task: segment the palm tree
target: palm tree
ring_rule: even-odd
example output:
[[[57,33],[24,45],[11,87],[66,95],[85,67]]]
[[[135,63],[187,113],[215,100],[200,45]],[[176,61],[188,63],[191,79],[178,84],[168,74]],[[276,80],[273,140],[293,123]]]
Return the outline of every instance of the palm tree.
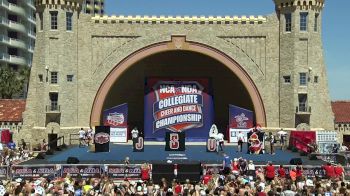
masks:
[[[29,68],[23,68],[23,71],[17,72],[7,66],[1,66],[0,69],[0,97],[4,99],[9,99],[13,98],[13,96],[22,92],[23,91],[23,87],[26,82],[28,82],[29,76]]]

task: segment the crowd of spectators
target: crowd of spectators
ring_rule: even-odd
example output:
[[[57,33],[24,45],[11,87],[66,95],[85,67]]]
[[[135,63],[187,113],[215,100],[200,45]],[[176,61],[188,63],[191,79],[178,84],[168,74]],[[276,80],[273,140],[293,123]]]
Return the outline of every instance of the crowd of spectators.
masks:
[[[317,196],[321,195],[332,196],[350,196],[350,184],[344,182],[344,169],[340,166],[334,166],[330,164],[325,165],[324,168],[326,174],[325,178],[321,178],[317,177],[309,178],[303,175],[303,168],[301,164],[294,167],[289,171],[282,165],[276,169],[270,161],[265,167],[256,167],[252,161],[248,161],[241,158],[230,160],[224,158],[223,168],[220,170],[212,170],[204,167],[203,174],[199,182],[194,182],[187,180],[181,182],[176,179],[169,181],[165,179],[152,179],[161,183],[155,184],[149,176],[150,168],[146,165],[142,165],[142,178],[139,180],[133,180],[126,178],[121,181],[116,181],[106,176],[84,179],[80,177],[72,178],[69,174],[65,177],[59,178],[50,177],[44,178],[24,180],[20,178],[0,182],[0,196],[7,195],[32,195],[37,196],[48,195],[58,195],[79,196],[83,195],[94,196],[100,195],[104,196],[127,195],[149,195],[153,196],[174,195],[181,195],[202,196],[206,195],[235,196],[281,196]]]
[[[33,157],[34,157],[35,153],[34,154],[35,151],[40,152],[46,152],[47,150],[48,145],[45,139],[43,139],[41,143],[32,150],[23,139],[19,142],[18,146],[14,141],[10,140],[11,141],[6,144],[1,144],[0,142],[0,155],[1,161],[0,165],[3,166],[10,166],[27,160]]]

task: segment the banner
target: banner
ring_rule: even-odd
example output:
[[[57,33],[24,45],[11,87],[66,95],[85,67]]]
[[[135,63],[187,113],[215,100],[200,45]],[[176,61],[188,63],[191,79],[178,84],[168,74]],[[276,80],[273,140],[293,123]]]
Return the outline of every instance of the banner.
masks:
[[[247,133],[248,140],[247,144],[248,148],[248,153],[251,154],[263,154],[264,146],[264,137],[265,133],[260,131],[251,131]]]
[[[99,178],[101,175],[101,165],[62,165],[61,172],[61,177],[66,177],[69,173],[71,177],[75,178],[79,176],[83,178]]]
[[[229,133],[230,134],[229,138],[229,142],[232,143],[237,143],[238,141],[238,136],[240,133],[243,134],[243,142],[248,142],[248,137],[247,135],[251,129],[236,129],[230,128]]]
[[[0,180],[3,180],[8,179],[8,167],[6,166],[0,166]]]
[[[208,133],[213,122],[213,103],[210,91],[210,84],[209,79],[201,78],[194,79],[180,78],[147,78],[145,89],[146,92],[144,100],[144,112],[145,110],[144,121],[145,139],[152,140],[157,140],[164,141],[166,131],[181,132],[186,131],[187,140],[206,140],[208,137]]]
[[[12,169],[12,178],[25,178],[23,179],[46,177],[51,176],[55,176],[56,174],[55,166],[51,165],[33,166],[25,165],[27,166],[15,165],[17,166],[12,166],[11,171]]]
[[[229,126],[230,128],[243,129],[248,129],[253,127],[253,120],[254,116],[252,111],[236,106],[232,105],[229,105]]]
[[[110,142],[115,143],[126,143],[127,141],[127,128],[121,128],[115,127],[111,127],[110,130]]]
[[[289,142],[289,146],[294,147],[295,147],[299,150],[304,152],[309,153],[311,149],[310,146],[312,146],[312,144],[316,144],[316,131],[291,131],[290,136]]]
[[[123,165],[108,165],[108,168],[107,173],[110,178],[122,179],[126,178],[131,179],[140,179],[141,177],[141,165],[127,165],[129,166]]]
[[[109,152],[110,136],[110,127],[108,126],[96,126],[95,129],[94,140],[95,148],[95,152]]]
[[[126,103],[119,105],[103,111],[103,122],[104,126],[117,127],[121,128],[125,128],[127,127],[128,113],[128,104]]]
[[[185,137],[186,137],[184,132],[180,133],[176,133],[168,132],[166,134],[165,141],[166,139],[165,151],[185,151]]]

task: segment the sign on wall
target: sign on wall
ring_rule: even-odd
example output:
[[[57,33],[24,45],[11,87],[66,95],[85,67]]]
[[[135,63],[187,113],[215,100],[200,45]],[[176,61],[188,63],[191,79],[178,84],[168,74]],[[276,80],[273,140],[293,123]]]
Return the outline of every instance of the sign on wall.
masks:
[[[145,138],[149,140],[159,140],[163,141],[167,131],[178,132],[186,131],[186,135],[188,140],[205,139],[208,137],[208,132],[213,122],[213,103],[210,91],[210,84],[209,79],[203,78],[192,79],[184,78],[149,78],[146,80],[144,104],[145,109],[144,122]]]

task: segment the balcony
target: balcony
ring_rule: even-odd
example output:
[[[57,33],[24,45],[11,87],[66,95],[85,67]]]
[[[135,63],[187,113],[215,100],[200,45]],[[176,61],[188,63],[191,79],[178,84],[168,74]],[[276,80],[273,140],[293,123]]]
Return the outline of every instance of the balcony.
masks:
[[[30,30],[28,32],[28,36],[33,39],[36,39],[36,35],[34,31]]]
[[[28,6],[34,10],[36,10],[36,8],[34,4],[34,0],[28,0],[27,3]]]
[[[23,57],[12,55],[11,54],[9,59],[10,63],[19,65],[24,66],[28,65],[27,64],[26,59]]]
[[[36,25],[36,20],[33,16],[29,15],[27,17],[28,21],[35,25]]]
[[[29,45],[28,50],[30,53],[34,53],[34,47],[30,46]]]
[[[46,113],[60,113],[60,105],[46,105]]]
[[[0,16],[0,25],[2,25],[8,27],[9,27],[9,20],[5,18]]]
[[[26,13],[25,9],[24,9],[21,7],[15,4],[9,3],[8,2],[9,6],[9,8],[8,6],[9,11],[22,16],[26,17]],[[6,0],[2,0],[4,1]]]
[[[0,0],[0,6],[5,8],[9,9],[9,5],[8,1],[4,0]]]
[[[15,48],[27,49],[26,44],[26,43],[21,40],[16,39],[12,38],[9,38],[9,42],[10,46],[17,47]]]
[[[303,105],[305,104],[300,104],[300,105],[296,107],[296,114],[310,115],[311,113],[311,106]]]
[[[5,62],[9,62],[10,60],[10,59],[9,55],[4,53],[0,53],[0,61]]]
[[[14,21],[8,20],[9,22],[9,26],[10,28],[23,33],[26,33],[26,29],[24,25],[20,23]]]

